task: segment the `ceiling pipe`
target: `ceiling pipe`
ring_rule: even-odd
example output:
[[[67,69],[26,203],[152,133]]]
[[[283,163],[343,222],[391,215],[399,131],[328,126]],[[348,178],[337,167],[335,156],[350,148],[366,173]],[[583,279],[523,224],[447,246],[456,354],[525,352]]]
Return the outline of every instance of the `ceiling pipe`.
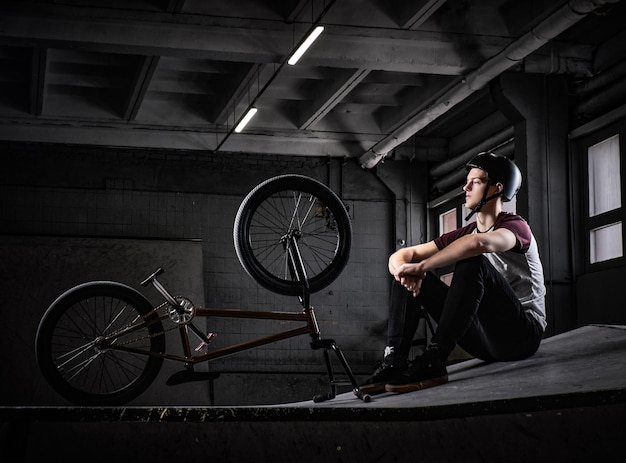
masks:
[[[484,151],[492,151],[494,147],[511,140],[514,136],[514,130],[513,126],[509,126],[492,136],[485,139],[480,143],[460,154],[454,157],[433,166],[429,172],[429,176],[437,178],[445,175],[469,162],[478,153]]]
[[[626,93],[623,82],[626,75],[626,59],[616,65],[589,79],[574,87],[574,92],[578,99],[575,109],[575,116],[579,119],[590,117],[594,117],[616,106],[620,101],[624,101]]]
[[[499,53],[485,62],[478,68],[470,73],[451,89],[432,102],[427,109],[419,113],[402,126],[381,140],[360,157],[361,166],[370,169],[374,167],[387,156],[390,151],[407,140],[417,132],[461,102],[473,93],[486,85],[493,79],[522,60],[598,8],[606,4],[617,3],[621,0],[569,0],[553,14],[526,34],[513,42]]]
[[[463,165],[458,167],[453,171],[443,176],[433,183],[431,190],[433,192],[439,193],[447,191],[455,186],[459,186],[459,195],[461,190],[461,186],[466,182],[467,170],[464,163]],[[513,157],[515,146],[514,140],[510,139],[496,148],[486,150],[500,156]],[[472,157],[475,156],[478,150],[472,150]]]
[[[612,67],[595,76],[575,85],[573,90],[577,97],[584,98],[599,92],[605,88],[613,85],[619,82],[623,83],[623,81],[626,76],[626,58]]]

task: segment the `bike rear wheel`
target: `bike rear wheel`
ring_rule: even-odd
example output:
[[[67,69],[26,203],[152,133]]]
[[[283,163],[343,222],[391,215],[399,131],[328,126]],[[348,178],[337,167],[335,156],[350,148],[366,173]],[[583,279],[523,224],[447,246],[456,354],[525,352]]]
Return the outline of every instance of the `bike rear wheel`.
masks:
[[[53,302],[44,315],[39,325],[36,337],[36,348],[37,362],[44,377],[55,391],[72,403],[84,405],[119,405],[134,399],[147,389],[159,373],[163,359],[149,354],[165,352],[165,338],[162,325],[149,301],[133,288],[116,282],[88,282],[68,290]],[[121,347],[134,350],[117,350]]]
[[[234,226],[234,245],[240,262],[248,274],[265,288],[280,294],[298,296],[303,295],[303,287],[310,293],[321,290],[337,278],[348,262],[352,237],[352,227],[346,207],[338,196],[323,183],[303,175],[285,174],[268,179],[257,186],[245,197],[237,213]],[[288,241],[295,241],[304,270],[306,282],[290,264]]]

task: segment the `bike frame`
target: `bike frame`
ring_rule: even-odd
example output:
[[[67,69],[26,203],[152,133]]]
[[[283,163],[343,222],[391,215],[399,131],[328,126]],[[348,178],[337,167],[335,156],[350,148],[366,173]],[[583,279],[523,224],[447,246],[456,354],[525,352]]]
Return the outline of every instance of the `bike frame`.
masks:
[[[152,352],[147,349],[139,349],[115,344],[114,338],[127,334],[155,323],[170,319],[166,313],[156,318],[152,318],[141,323],[117,332],[105,340],[111,342],[107,348],[114,350],[118,350],[157,357],[182,362],[191,365],[220,358],[243,351],[293,337],[310,334],[314,342],[320,340],[320,333],[313,308],[306,307],[299,313],[295,312],[269,311],[262,312],[233,309],[203,308],[195,308],[195,318],[210,317],[245,319],[273,320],[284,321],[300,321],[305,325],[295,329],[277,332],[264,337],[256,338],[241,343],[220,348],[204,354],[193,355],[189,333],[189,329],[196,332],[197,328],[192,323],[179,325],[178,330],[184,355],[180,356],[165,352],[164,353]],[[203,335],[198,335],[201,340],[208,343],[208,339]]]
[[[175,312],[176,317],[187,318],[178,328],[183,352],[183,356],[165,352],[153,352],[147,349],[139,349],[115,343],[115,338],[123,334],[127,334],[155,323],[160,323],[167,319],[176,324],[167,312],[156,317],[148,315],[141,323],[124,328],[103,340],[107,348],[121,350],[185,363],[186,371],[193,373],[195,364],[220,358],[250,349],[282,340],[307,334],[311,336],[311,349],[323,349],[324,359],[330,383],[330,390],[327,394],[315,396],[314,401],[321,401],[334,398],[336,394],[336,387],[340,385],[351,385],[356,396],[367,403],[371,400],[369,395],[362,393],[347,361],[333,339],[322,339],[314,310],[310,304],[310,292],[305,268],[297,244],[298,236],[288,233],[281,240],[287,253],[287,267],[291,276],[302,284],[302,294],[300,298],[303,308],[300,312],[274,311],[252,311],[236,309],[200,308],[191,307],[191,302],[183,298],[178,300],[166,290],[156,278],[165,271],[161,267],[141,283],[142,286],[153,285],[164,297],[167,303]],[[290,330],[280,331],[270,335],[253,339],[213,350],[204,354],[196,355],[192,353],[189,330],[198,336],[200,340],[208,345],[211,340],[192,322],[195,317],[205,318],[209,317],[224,318],[269,320],[301,322],[303,326]],[[349,381],[335,380],[328,350],[334,350]],[[157,311],[157,306],[153,313]]]

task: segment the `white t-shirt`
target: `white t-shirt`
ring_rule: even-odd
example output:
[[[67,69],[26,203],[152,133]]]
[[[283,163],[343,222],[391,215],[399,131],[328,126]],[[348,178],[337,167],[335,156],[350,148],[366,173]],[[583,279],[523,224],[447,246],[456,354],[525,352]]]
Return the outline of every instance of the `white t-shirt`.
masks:
[[[545,296],[546,292],[544,280],[543,267],[539,255],[537,244],[529,225],[521,216],[506,212],[501,212],[496,219],[492,229],[505,228],[511,231],[516,236],[517,244],[513,249],[505,252],[487,253],[483,254],[503,276],[511,286],[525,310],[530,312],[539,323],[544,331],[547,325],[545,307]],[[440,250],[463,235],[477,233],[476,223],[472,222],[464,227],[442,235],[433,241]]]

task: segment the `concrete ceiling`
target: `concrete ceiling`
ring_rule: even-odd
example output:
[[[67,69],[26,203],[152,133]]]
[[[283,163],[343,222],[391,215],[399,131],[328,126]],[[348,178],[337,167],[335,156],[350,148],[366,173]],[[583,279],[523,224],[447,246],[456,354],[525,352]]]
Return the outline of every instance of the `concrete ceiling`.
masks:
[[[615,63],[617,54],[623,60],[626,35],[626,4],[617,0],[557,0],[535,1],[501,0],[134,0],[54,1],[4,0],[0,7],[0,140],[141,148],[158,148],[281,155],[328,156],[357,159],[368,169],[390,156],[440,161],[452,155],[450,146],[455,137],[487,119],[495,132],[508,125],[489,99],[488,84],[504,71],[565,74],[575,83],[599,74]],[[318,21],[326,29],[296,66],[285,62],[298,43]],[[234,125],[252,104],[259,112],[240,134],[233,131]]]

